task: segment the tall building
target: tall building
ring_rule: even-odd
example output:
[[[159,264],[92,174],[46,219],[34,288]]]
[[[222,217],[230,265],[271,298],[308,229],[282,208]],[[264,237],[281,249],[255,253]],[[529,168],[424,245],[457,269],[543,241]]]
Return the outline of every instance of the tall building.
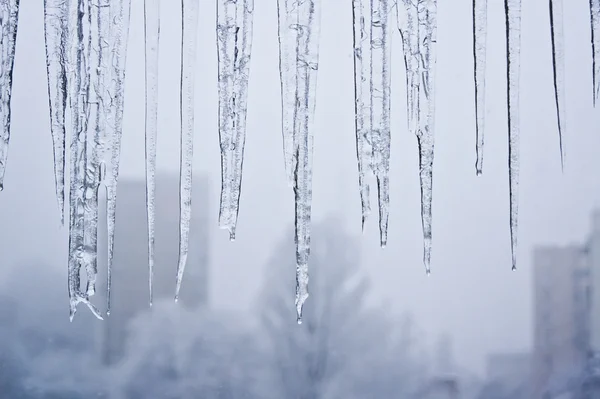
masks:
[[[575,378],[580,376],[586,362],[589,344],[590,308],[590,292],[591,286],[590,263],[587,249],[577,246],[566,247],[541,247],[534,250],[534,332],[532,397],[536,399],[550,397],[568,388]]]
[[[600,287],[600,210],[596,210],[592,216],[592,221],[591,232],[588,243],[588,250],[591,273],[591,278],[593,287]],[[592,309],[595,309],[591,314],[591,334],[590,339],[591,349],[594,351],[600,352],[600,289],[592,290]]]
[[[111,302],[111,314],[102,325],[100,344],[103,364],[113,364],[123,357],[127,341],[129,322],[141,312],[149,311],[149,284],[147,227],[145,181],[120,179],[118,186],[114,254],[112,273]],[[179,180],[178,176],[156,176],[155,224],[155,257],[153,287],[154,301],[166,300],[174,300],[179,244]],[[195,174],[193,183],[192,218],[190,227],[189,252],[179,300],[181,306],[196,307],[207,303],[208,299],[209,236],[208,223],[209,182],[207,177]],[[99,231],[99,248],[106,248],[107,239],[106,228]],[[106,292],[106,275],[99,277],[99,297]],[[100,251],[100,265],[106,265],[106,253]],[[102,305],[107,302],[102,297],[102,303],[95,298],[94,302]]]

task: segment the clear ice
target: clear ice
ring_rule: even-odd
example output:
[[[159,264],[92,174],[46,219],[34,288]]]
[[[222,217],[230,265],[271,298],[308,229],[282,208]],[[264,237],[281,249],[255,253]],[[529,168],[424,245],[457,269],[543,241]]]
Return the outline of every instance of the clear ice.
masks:
[[[55,188],[60,214],[61,224],[64,224],[65,180],[65,145],[66,135],[65,118],[67,103],[67,49],[68,5],[66,0],[44,0],[44,18],[46,59],[50,113],[51,131],[53,144],[54,162]]]
[[[292,178],[295,197],[296,284],[296,299],[297,321],[301,324],[303,304],[308,297],[308,260],[310,252],[310,233],[312,186],[312,168],[314,117],[319,50],[320,14],[320,0],[278,0],[279,21],[280,67],[282,90],[284,151],[288,176]]]
[[[510,226],[512,264],[512,270],[516,269],[517,234],[518,214],[519,154],[519,128],[520,123],[519,100],[520,60],[521,32],[521,0],[505,0],[506,26],[507,48],[507,85],[509,145],[509,172]]]
[[[121,141],[123,125],[126,61],[131,5],[131,0],[110,0],[110,9],[109,46],[111,57],[108,63],[111,68],[106,68],[106,72],[110,78],[107,90],[108,116],[106,137],[107,145],[105,149],[104,165],[109,164],[110,166],[106,168],[106,175],[104,179],[107,191],[107,215],[108,249],[107,314],[110,314],[111,304],[112,267],[114,253],[114,239],[116,215],[117,188],[121,147]]]
[[[591,37],[592,51],[592,61],[593,67],[592,71],[593,81],[593,100],[595,106],[600,94],[600,0],[589,0],[590,12]]]
[[[151,307],[153,302],[153,281],[154,259],[155,225],[155,185],[157,136],[158,128],[157,122],[158,114],[158,74],[159,52],[160,20],[160,0],[144,0],[144,24],[145,46],[145,149],[146,175],[146,202],[148,237],[149,302]]]
[[[193,157],[194,113],[194,95],[196,47],[197,43],[198,17],[199,0],[182,0],[182,16],[181,91],[180,103],[181,109],[181,138],[180,171],[180,216],[179,257],[177,269],[175,301],[178,299],[189,248],[189,234],[191,214],[192,169]]]
[[[376,177],[378,186],[380,243],[383,248],[386,244],[389,209],[389,169],[390,147],[390,91],[391,31],[389,27],[390,6],[387,0],[353,0],[354,34],[355,96],[355,113],[357,152],[359,175],[359,186],[361,198],[363,227],[370,210],[370,190],[368,179],[372,173]]]
[[[252,45],[252,37],[254,0],[239,0],[235,2],[228,0],[218,0],[217,10],[217,39],[219,71],[218,77],[219,85],[219,131],[221,152],[222,183],[220,200],[219,223],[220,227],[229,230],[231,240],[235,239],[241,189],[243,158],[245,142],[248,86]]]
[[[565,158],[566,154],[565,149],[564,137],[566,128],[566,109],[565,86],[565,66],[564,59],[565,47],[564,43],[563,4],[563,0],[549,0],[549,5],[552,49],[553,78],[559,137],[559,144],[561,159],[561,165],[564,171]]]
[[[419,152],[421,195],[421,208],[424,243],[424,254],[423,259],[427,273],[430,273],[430,262],[432,242],[432,178],[434,154],[435,93],[435,74],[437,30],[437,0],[401,0],[397,7],[398,24],[402,38],[407,75],[407,96],[409,129],[417,136]]]
[[[487,35],[487,0],[473,0],[473,43],[474,65],[475,103],[476,125],[476,174],[481,175],[483,171],[484,124],[485,120],[485,91],[486,57]]]
[[[0,191],[2,191],[4,186],[4,178],[7,160],[10,135],[11,111],[12,78],[14,63],[20,0],[4,0],[0,2],[0,106],[0,121],[1,125],[0,132]]]

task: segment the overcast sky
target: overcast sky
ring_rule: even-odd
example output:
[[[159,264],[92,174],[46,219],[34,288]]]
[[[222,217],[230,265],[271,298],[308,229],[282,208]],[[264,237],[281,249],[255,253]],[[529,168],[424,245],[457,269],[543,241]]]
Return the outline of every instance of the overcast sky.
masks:
[[[482,370],[486,354],[491,352],[528,350],[532,337],[531,249],[538,244],[565,244],[583,241],[589,228],[589,214],[600,201],[598,112],[592,110],[591,59],[588,4],[584,1],[565,1],[565,15],[568,116],[566,137],[567,168],[561,175],[553,93],[547,0],[523,0],[521,99],[521,155],[518,272],[511,272],[508,213],[507,127],[506,120],[504,17],[502,0],[489,0],[489,23],[484,176],[475,177],[475,141],[473,91],[471,0],[439,1],[436,139],[434,171],[432,275],[427,279],[423,266],[416,139],[406,129],[404,73],[398,31],[393,32],[391,203],[388,248],[379,249],[376,217],[371,218],[361,239],[364,270],[374,281],[373,303],[388,302],[395,313],[410,309],[429,339],[444,331],[454,335],[457,361],[474,370]],[[215,33],[215,2],[201,1],[196,94],[195,171],[208,173],[212,180],[211,300],[216,307],[252,310],[252,301],[262,280],[262,266],[278,240],[294,238],[282,236],[293,222],[293,193],[285,181],[281,133],[276,1],[255,0],[255,25],[243,187],[236,243],[217,227],[220,169],[217,122],[217,63]],[[37,259],[60,265],[66,274],[67,233],[60,227],[54,189],[43,39],[43,10],[42,1],[22,1],[14,76],[12,134],[4,191],[0,195],[0,264],[7,268],[20,259]],[[359,238],[361,231],[353,114],[352,12],[350,0],[324,0],[322,11],[321,48],[315,133],[313,217],[316,221],[335,211],[345,220],[347,229]],[[158,169],[177,172],[179,163],[179,133],[180,9],[178,1],[162,1]],[[144,172],[143,0],[132,0],[121,176],[142,177]],[[69,303],[65,289],[65,313]]]

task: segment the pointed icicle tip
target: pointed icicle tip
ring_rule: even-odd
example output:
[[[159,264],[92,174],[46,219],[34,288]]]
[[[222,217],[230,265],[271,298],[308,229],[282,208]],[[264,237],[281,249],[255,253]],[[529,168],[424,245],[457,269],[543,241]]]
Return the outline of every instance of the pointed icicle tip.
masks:
[[[511,270],[514,272],[517,271],[516,265],[513,265]]]
[[[0,192],[4,190],[4,188],[3,183],[0,183]]]
[[[176,295],[174,299],[175,303],[177,303],[179,299],[178,295]]]
[[[109,309],[108,311],[107,309],[106,316],[109,317],[111,313]]]
[[[478,177],[482,176],[482,170],[480,169],[476,169],[476,176]]]
[[[229,238],[230,242],[235,242],[236,238],[236,236],[235,231],[230,229],[230,236]]]
[[[432,270],[428,269],[426,271],[426,276],[429,277],[430,277],[431,273],[431,271]]]

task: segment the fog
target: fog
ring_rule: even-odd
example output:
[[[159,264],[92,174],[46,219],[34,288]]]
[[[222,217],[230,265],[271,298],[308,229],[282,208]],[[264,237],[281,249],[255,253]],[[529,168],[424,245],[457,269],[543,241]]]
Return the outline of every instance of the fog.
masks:
[[[380,249],[375,215],[368,221],[364,235],[361,229],[353,114],[352,9],[340,1],[323,1],[315,138],[313,205],[314,224],[327,223],[333,237],[340,237],[338,256],[357,248],[358,272],[370,281],[364,304],[392,325],[398,325],[406,314],[412,315],[420,341],[429,352],[440,335],[451,335],[454,362],[469,372],[482,375],[487,354],[532,350],[532,248],[540,244],[566,244],[583,241],[589,230],[589,215],[600,202],[599,156],[598,113],[593,110],[588,2],[565,2],[567,97],[566,170],[562,174],[554,105],[547,0],[523,1],[521,100],[521,147],[518,271],[511,272],[508,212],[508,175],[503,1],[489,0],[488,66],[484,176],[475,177],[475,133],[470,0],[439,1],[438,55],[436,93],[436,149],[434,167],[432,274],[427,278],[422,261],[422,240],[416,139],[406,129],[404,73],[399,34],[394,31],[392,81],[391,202],[388,247]],[[220,176],[220,160],[217,125],[217,68],[214,2],[201,2],[196,91],[195,173],[210,179],[206,209],[209,240],[207,304],[211,317],[237,319],[238,314],[252,326],[264,310],[262,299],[281,287],[264,284],[264,277],[286,261],[293,277],[293,192],[286,184],[282,149],[276,3],[256,0],[254,45],[249,92],[248,123],[240,213],[235,243],[217,225]],[[1,295],[10,299],[19,313],[13,334],[25,323],[34,323],[39,331],[59,324],[66,335],[71,328],[91,336],[102,328],[81,306],[73,324],[68,324],[67,269],[67,230],[61,226],[55,198],[43,38],[43,2],[23,0],[21,7],[12,102],[12,133],[4,190],[0,195],[0,266]],[[158,165],[160,171],[176,173],[179,165],[179,55],[181,30],[179,5],[164,1],[161,10]],[[131,179],[144,178],[144,72],[142,0],[133,0],[128,58],[121,177]],[[289,309],[288,330],[307,328],[295,325],[293,308],[294,292],[291,286],[280,299]],[[196,327],[199,334],[210,334],[211,321]],[[308,314],[321,299],[313,294],[308,300]],[[128,221],[117,207],[117,226]],[[181,318],[205,317],[188,309]],[[170,266],[174,282],[177,259]],[[324,222],[334,214],[340,223]],[[276,252],[282,262],[269,262]],[[315,235],[312,247],[323,245]],[[143,223],[136,234],[146,235]],[[26,280],[22,286],[11,282]]]

